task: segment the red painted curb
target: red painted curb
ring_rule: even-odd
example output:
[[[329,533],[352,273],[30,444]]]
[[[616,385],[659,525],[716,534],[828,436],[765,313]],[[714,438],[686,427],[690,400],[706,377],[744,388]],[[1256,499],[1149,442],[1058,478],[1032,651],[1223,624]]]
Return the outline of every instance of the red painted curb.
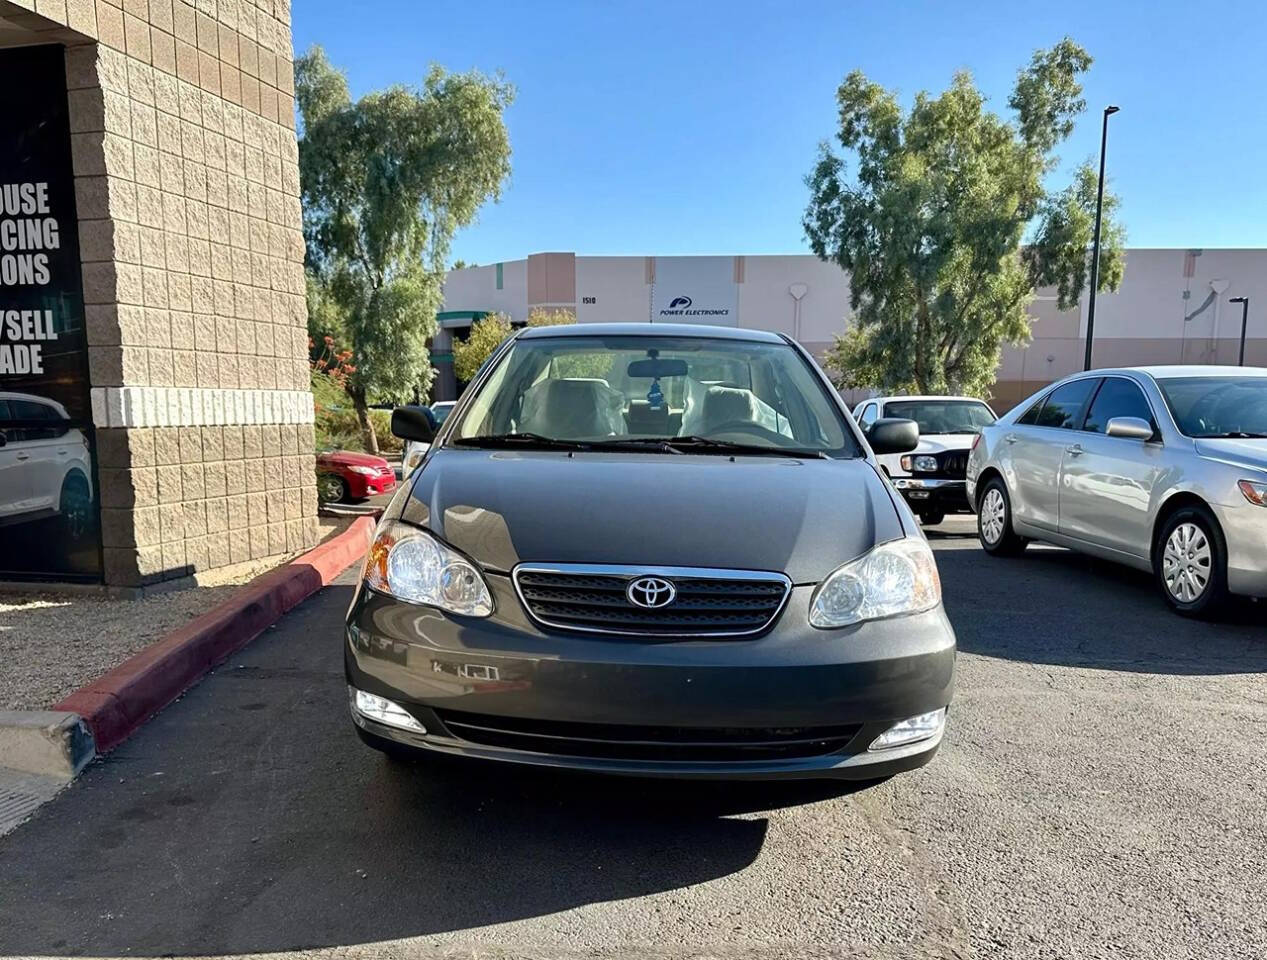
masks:
[[[92,732],[99,755],[118,745],[221,661],[245,645],[292,608],[323,587],[364,556],[377,519],[365,515],[356,519],[348,528],[292,562],[260,576],[227,601],[181,627],[58,703],[52,709],[79,713]]]

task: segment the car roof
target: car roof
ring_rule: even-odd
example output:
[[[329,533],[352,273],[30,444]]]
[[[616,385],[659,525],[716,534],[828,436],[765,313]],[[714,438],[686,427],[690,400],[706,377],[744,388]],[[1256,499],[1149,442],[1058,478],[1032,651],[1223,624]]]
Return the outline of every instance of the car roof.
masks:
[[[49,405],[60,406],[57,402],[46,397],[22,392],[16,392],[0,391],[0,399],[17,399],[37,402]]]
[[[893,395],[889,396],[866,398],[858,403],[876,402],[881,403],[904,401],[933,401],[948,400],[981,403],[985,405],[986,401],[976,397],[961,395]]]
[[[553,326],[524,328],[517,336],[521,339],[531,339],[582,336],[676,337],[731,340],[770,343],[786,343],[781,335],[769,331],[716,326],[689,324],[649,323],[583,323]]]
[[[1140,373],[1156,378],[1187,377],[1232,377],[1236,376],[1267,377],[1267,368],[1257,367],[1243,367],[1224,365],[1154,365],[1105,370],[1094,370],[1089,373],[1106,374],[1120,372],[1129,372]]]

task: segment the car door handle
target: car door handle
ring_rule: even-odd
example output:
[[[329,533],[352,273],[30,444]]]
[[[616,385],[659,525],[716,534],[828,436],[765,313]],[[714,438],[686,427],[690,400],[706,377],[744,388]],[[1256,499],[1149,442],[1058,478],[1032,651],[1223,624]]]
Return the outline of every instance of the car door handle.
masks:
[[[1018,441],[1018,437],[1013,434],[1009,434],[1004,437],[1004,441],[1009,444],[1013,444]]]
[[[1084,451],[1078,443],[1065,448],[1065,452],[1072,456],[1078,456],[1082,455]]]
[[[19,461],[24,461],[29,459],[29,454],[18,454],[15,458]]]

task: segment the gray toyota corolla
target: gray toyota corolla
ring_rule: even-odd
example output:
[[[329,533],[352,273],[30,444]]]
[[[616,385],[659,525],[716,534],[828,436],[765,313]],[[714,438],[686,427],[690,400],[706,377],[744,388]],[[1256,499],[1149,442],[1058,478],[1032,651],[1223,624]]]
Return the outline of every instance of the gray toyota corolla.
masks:
[[[426,408],[397,408],[392,432],[431,445],[421,465],[395,497],[378,526],[346,623],[346,671],[351,715],[364,742],[390,753],[429,751],[495,760],[628,774],[700,777],[881,777],[927,763],[941,741],[953,684],[955,637],[943,610],[936,563],[917,522],[877,469],[873,454],[913,450],[919,433],[911,420],[879,420],[863,437],[813,358],[787,337],[755,331],[689,325],[584,325],[523,330],[496,350],[439,431]]]

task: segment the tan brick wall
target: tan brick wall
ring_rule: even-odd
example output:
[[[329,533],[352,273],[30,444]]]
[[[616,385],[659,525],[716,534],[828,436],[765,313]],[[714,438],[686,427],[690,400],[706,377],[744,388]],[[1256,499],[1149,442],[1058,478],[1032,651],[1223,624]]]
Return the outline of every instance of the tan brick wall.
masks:
[[[23,9],[48,20],[46,37],[67,43],[67,75],[91,381],[93,388],[195,388],[238,391],[307,391],[309,381],[289,3],[284,0],[0,0],[0,15],[42,29]],[[305,549],[316,540],[316,504],[312,425],[262,421],[258,410],[247,423],[226,423],[196,414],[183,426],[133,428],[126,418],[98,430],[106,582],[134,584]]]

